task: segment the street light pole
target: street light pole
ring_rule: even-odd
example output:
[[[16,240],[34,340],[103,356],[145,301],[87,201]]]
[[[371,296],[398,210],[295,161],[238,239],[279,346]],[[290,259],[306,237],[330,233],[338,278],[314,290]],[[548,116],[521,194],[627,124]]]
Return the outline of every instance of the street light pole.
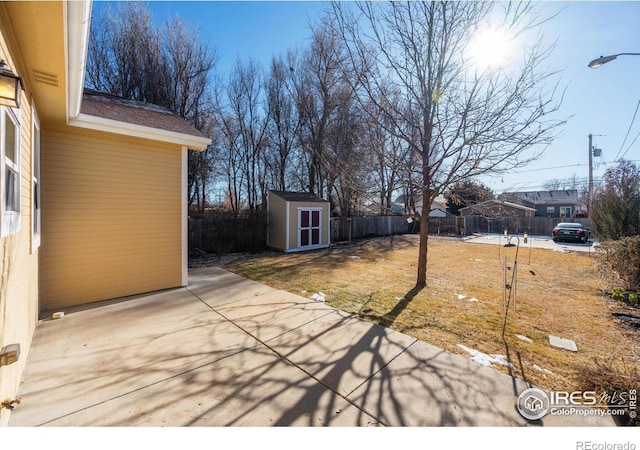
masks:
[[[590,133],[588,137],[589,139],[589,169],[588,192],[588,217],[591,217],[593,192],[593,163],[592,165],[593,155],[592,134]]]

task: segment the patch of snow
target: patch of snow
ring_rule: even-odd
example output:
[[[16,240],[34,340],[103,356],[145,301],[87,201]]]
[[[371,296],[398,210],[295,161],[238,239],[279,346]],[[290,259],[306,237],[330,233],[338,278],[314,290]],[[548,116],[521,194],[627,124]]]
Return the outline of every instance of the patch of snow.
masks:
[[[526,336],[518,334],[515,334],[516,337],[521,340],[526,342],[533,343],[534,341],[530,338]]]
[[[320,292],[315,292],[310,298],[319,302],[325,302],[325,294],[324,294]]]
[[[470,348],[460,344],[457,345],[464,350],[472,356],[468,359],[481,364],[490,367],[492,363],[503,365],[510,368],[514,368],[513,364],[507,361],[503,355],[489,355]]]
[[[541,367],[534,363],[533,368],[538,371],[543,372],[550,374],[553,374],[553,372],[545,368]]]
[[[404,297],[395,297],[395,300],[398,301],[403,301],[407,299]]]
[[[457,294],[457,296],[458,300],[462,300],[466,298],[467,298],[467,296],[462,294]]]
[[[347,257],[350,259],[360,259],[360,256],[354,255],[350,256]]]
[[[468,300],[470,302],[478,302],[478,299],[474,297]]]
[[[494,360],[491,362],[494,362],[513,369],[515,367],[513,364],[506,360],[506,356],[502,355],[493,354],[489,356]]]

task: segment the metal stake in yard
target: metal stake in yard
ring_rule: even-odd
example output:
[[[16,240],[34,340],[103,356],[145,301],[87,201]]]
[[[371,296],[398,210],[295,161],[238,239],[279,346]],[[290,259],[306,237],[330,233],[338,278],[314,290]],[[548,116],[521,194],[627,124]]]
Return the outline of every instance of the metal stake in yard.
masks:
[[[504,256],[503,271],[503,309],[506,314],[507,304],[507,296],[506,292],[507,286],[507,256]]]
[[[512,285],[513,295],[513,301],[514,311],[518,312],[517,311],[517,300],[516,302],[517,296],[517,260],[518,259],[514,260],[514,264],[513,271],[514,269]]]
[[[510,243],[513,236],[507,238],[508,243],[504,247],[512,247],[516,246],[516,254],[514,258],[512,279],[510,284],[507,284],[507,275],[508,269],[507,260],[507,256],[504,257],[503,272],[503,307],[506,316],[509,305],[509,300],[513,293],[513,303],[514,311],[517,311],[516,305],[517,289],[517,258],[520,244],[520,240],[518,236],[515,236],[517,240],[517,245]],[[509,288],[509,296],[507,296],[507,285]]]

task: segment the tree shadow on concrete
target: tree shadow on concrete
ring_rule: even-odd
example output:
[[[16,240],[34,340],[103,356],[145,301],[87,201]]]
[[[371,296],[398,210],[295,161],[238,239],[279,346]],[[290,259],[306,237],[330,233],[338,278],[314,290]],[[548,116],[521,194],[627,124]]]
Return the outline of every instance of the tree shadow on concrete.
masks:
[[[185,290],[185,297],[176,298],[176,292],[167,292],[64,316],[64,321],[40,323],[23,386],[23,402],[10,426],[349,426],[508,426],[528,424],[514,409],[518,393],[528,386],[516,379],[393,330],[332,309],[318,311],[319,305],[304,298],[297,303],[290,298],[265,298],[258,308],[243,305],[241,300],[213,306]],[[412,289],[385,317],[385,324],[392,324],[420,290]],[[212,292],[203,282],[201,292]]]

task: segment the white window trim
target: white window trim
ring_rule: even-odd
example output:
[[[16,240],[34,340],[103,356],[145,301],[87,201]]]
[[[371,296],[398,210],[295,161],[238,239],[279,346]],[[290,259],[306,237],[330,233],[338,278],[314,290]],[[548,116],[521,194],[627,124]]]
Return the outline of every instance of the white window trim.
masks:
[[[21,230],[21,129],[20,110],[2,106],[0,110],[0,159],[2,163],[2,168],[0,176],[0,194],[1,199],[0,206],[0,214],[2,218],[0,229],[0,237],[5,237],[18,232]],[[17,194],[18,206],[17,211],[7,211],[6,198],[6,168],[7,162],[5,144],[5,132],[6,134],[5,119],[7,117],[13,122],[16,128],[16,137],[15,141],[16,149],[16,160],[12,165],[12,169],[16,171],[17,177]]]
[[[41,243],[42,223],[42,191],[41,168],[41,130],[39,118],[34,105],[32,105],[32,122],[31,145],[31,172],[32,176],[31,187],[31,252],[33,253],[39,248]],[[36,182],[38,187],[37,192],[35,188]],[[37,200],[38,207],[36,210],[36,201]]]

